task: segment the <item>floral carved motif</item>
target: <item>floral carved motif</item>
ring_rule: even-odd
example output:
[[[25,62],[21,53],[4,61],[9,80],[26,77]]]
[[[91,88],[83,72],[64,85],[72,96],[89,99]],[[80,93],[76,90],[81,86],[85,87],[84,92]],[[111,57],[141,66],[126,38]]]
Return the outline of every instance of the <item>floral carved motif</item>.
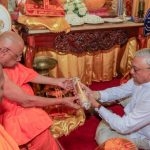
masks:
[[[107,50],[111,48],[115,45],[117,44],[122,45],[126,43],[128,39],[128,34],[126,31],[122,30],[108,30],[104,31],[94,31],[76,32],[69,33],[67,34],[63,33],[58,35],[55,39],[55,49],[61,52],[67,53],[68,52],[78,53],[87,52],[94,52],[100,50]]]

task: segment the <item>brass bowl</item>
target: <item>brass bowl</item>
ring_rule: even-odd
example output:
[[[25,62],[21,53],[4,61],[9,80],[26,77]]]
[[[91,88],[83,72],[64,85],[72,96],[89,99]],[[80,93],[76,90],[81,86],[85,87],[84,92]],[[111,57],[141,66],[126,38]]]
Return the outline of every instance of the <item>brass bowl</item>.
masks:
[[[33,68],[37,70],[48,70],[46,69],[50,70],[54,68],[57,64],[58,63],[57,60],[49,56],[36,56],[34,59],[33,64]]]

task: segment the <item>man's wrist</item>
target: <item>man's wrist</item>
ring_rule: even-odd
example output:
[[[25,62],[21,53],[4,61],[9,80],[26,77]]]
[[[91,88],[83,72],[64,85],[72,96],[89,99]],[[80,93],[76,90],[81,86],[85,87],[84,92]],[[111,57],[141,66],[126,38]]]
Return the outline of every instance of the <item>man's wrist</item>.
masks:
[[[99,102],[95,107],[95,108],[100,109],[101,105],[102,106]]]
[[[95,91],[94,94],[95,99],[98,100],[100,99],[100,95],[99,91]]]
[[[95,106],[95,108],[94,108],[96,112],[99,112],[99,108],[100,109],[102,105],[101,104],[97,104],[99,105]]]

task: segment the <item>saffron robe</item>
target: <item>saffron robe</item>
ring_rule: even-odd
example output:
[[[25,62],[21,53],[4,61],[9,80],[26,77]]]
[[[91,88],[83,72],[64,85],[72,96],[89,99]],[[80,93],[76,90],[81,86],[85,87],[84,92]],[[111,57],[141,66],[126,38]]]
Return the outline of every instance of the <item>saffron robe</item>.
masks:
[[[19,146],[25,144],[44,131],[50,127],[52,123],[52,121],[46,112],[40,108],[33,107],[27,108],[25,108],[19,105],[19,104],[4,97],[1,104],[0,105],[0,111],[1,109],[0,117],[1,123],[4,127],[7,132],[15,139]],[[14,68],[5,68],[3,69],[4,71],[12,81],[20,87],[26,92],[29,94],[33,95],[34,94],[32,89],[29,85],[28,83],[34,78],[38,75],[35,71],[22,65],[23,64],[18,63]]]
[[[4,129],[0,124],[0,149],[3,150],[19,150],[19,148],[17,144],[14,140],[13,138],[12,140],[12,138]]]

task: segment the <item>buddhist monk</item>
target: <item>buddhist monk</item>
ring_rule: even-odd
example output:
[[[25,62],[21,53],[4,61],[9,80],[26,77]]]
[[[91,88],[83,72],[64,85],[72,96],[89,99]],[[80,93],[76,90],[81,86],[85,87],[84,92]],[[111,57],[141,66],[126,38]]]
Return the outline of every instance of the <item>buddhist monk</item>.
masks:
[[[1,124],[0,126],[0,149],[3,150],[19,150],[19,148],[17,144],[13,138],[8,134],[2,126]],[[2,100],[3,92],[4,77],[2,69],[2,67],[0,64],[0,100]]]
[[[33,91],[28,82],[34,83],[47,84],[57,85],[66,89],[69,84],[69,81],[63,78],[56,79],[40,75],[32,69],[26,67],[22,64],[18,62],[22,59],[21,58],[24,47],[24,42],[22,38],[16,33],[11,31],[7,31],[0,35],[0,63],[2,64],[4,73],[6,74],[5,77],[6,83],[4,87],[4,98],[0,106],[0,108],[2,111],[0,115],[2,125],[3,125],[8,133],[14,138],[21,149],[25,148],[29,150],[59,150],[58,146],[49,129],[52,123],[51,119],[45,111],[43,111],[42,107],[50,105],[62,104],[76,109],[80,107],[76,102],[77,98],[76,96],[72,97],[61,98],[55,99],[57,98],[50,98],[42,97],[34,95]]]

